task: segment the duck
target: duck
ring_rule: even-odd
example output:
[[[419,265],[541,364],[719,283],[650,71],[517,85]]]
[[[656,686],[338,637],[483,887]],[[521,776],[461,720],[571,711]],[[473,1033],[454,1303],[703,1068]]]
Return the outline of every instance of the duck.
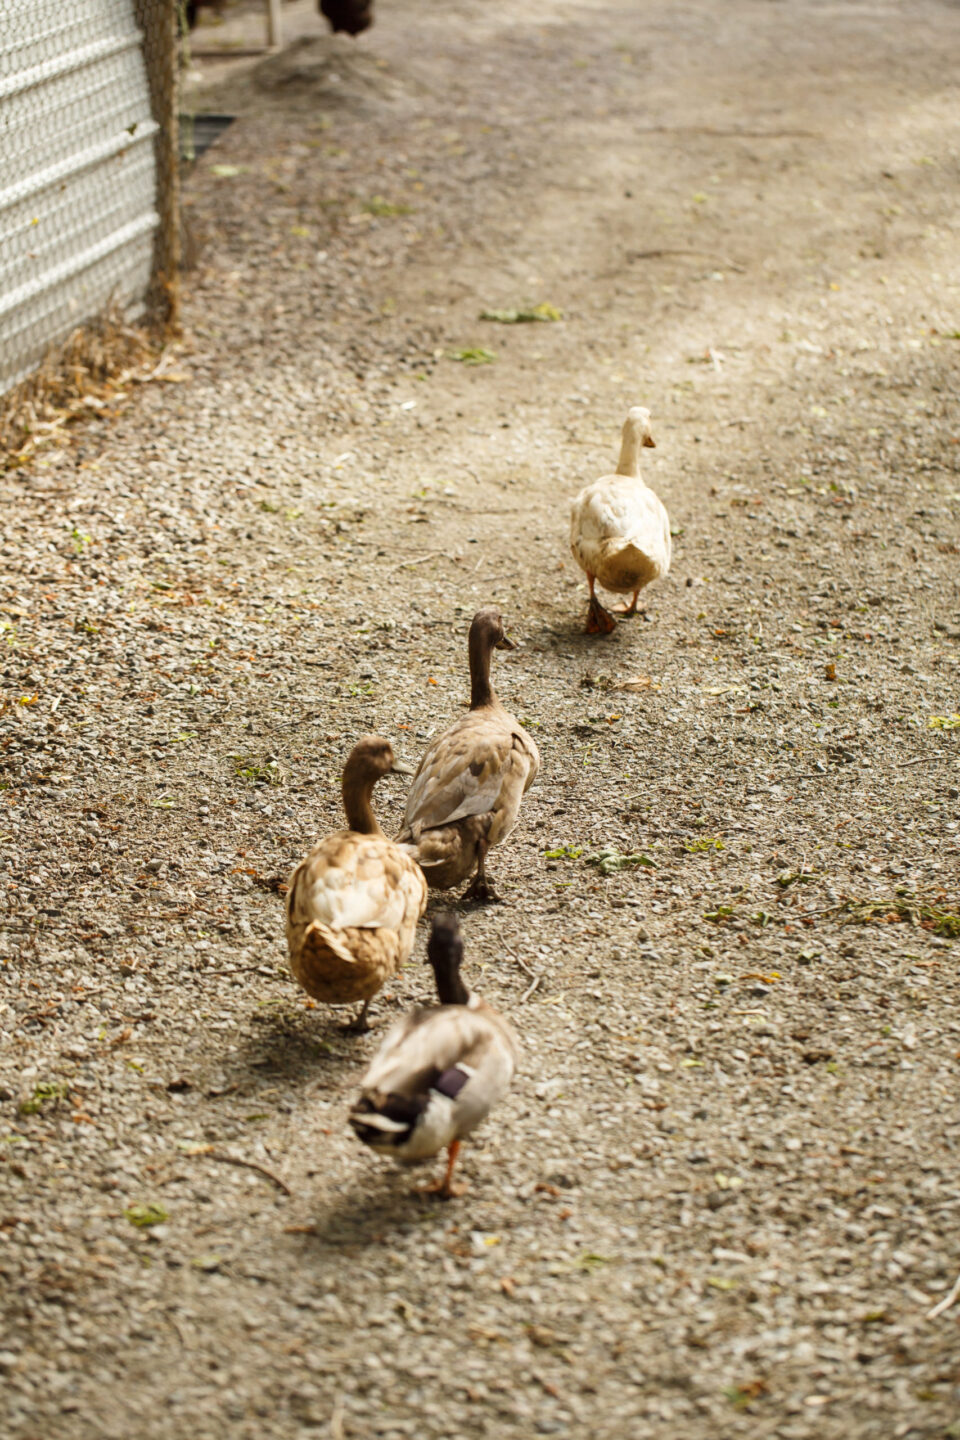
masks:
[[[452,1179],[463,1139],[473,1132],[507,1093],[520,1059],[519,1040],[510,1022],[492,1006],[468,990],[462,978],[463,942],[457,918],[450,912],[434,915],[426,958],[433,970],[439,1004],[412,1010],[388,1034],[361,1082],[361,1095],[350,1111],[349,1122],[360,1141],[402,1165],[413,1165],[433,1158],[445,1147],[448,1159],[444,1176],[422,1189],[446,1199],[466,1193],[467,1186]]]
[[[343,31],[354,37],[371,26],[374,20],[373,7],[373,0],[319,0],[318,8],[325,17],[334,33]]]
[[[398,842],[414,855],[432,889],[455,888],[472,873],[474,878],[462,898],[483,903],[500,900],[485,870],[487,852],[510,834],[517,822],[521,800],[536,778],[541,760],[535,743],[500,701],[490,681],[491,656],[495,649],[515,650],[516,644],[506,636],[500,611],[490,608],[477,612],[470,626],[468,644],[471,693],[469,710],[430,743],[412,780]]]
[[[616,627],[612,614],[602,605],[594,590],[597,581],[608,590],[633,596],[629,605],[614,607],[622,616],[636,615],[639,590],[669,573],[672,552],[670,522],[666,507],[640,477],[640,452],[643,447],[655,448],[648,410],[640,405],[631,408],[623,425],[621,450],[616,473],[602,477],[581,490],[572,503],[570,537],[572,553],[587,577],[590,594],[586,634],[610,633]]]
[[[399,763],[387,738],[369,734],[352,748],[343,771],[342,792],[347,828],[321,838],[291,874],[286,900],[286,934],[291,972],[308,995],[328,1005],[363,1004],[348,1030],[368,1030],[367,1010],[373,997],[411,954],[418,921],[426,909],[427,883],[414,858],[384,834],[370,806],[373,788],[385,774],[411,774],[411,767]]]

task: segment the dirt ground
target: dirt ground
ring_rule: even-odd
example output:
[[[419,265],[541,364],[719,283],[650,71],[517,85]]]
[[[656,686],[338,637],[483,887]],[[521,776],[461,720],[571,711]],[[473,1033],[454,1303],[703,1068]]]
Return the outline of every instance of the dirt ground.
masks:
[[[198,62],[197,105],[241,117],[189,173],[185,338],[154,379],[27,467],[3,474],[0,727],[0,1407],[9,1440],[524,1437],[839,1440],[960,1436],[960,1301],[944,1308],[960,1269],[960,834],[960,122],[960,7],[942,2],[484,0],[380,0],[376,27],[355,44],[331,40],[308,4],[287,9],[292,48],[257,67]],[[522,649],[496,660],[501,695],[535,734],[544,762],[514,835],[490,863],[506,904],[463,913],[470,980],[522,1030],[526,1060],[509,1099],[465,1152],[466,1199],[440,1205],[355,1143],[344,1115],[378,1035],[351,1039],[288,978],[277,884],[316,836],[339,824],[338,773],[356,737],[382,731],[409,761],[465,701],[465,627],[483,604],[498,604]],[[649,406],[658,446],[644,460],[675,524],[674,572],[608,640],[584,637],[585,587],[566,547],[568,497],[611,464],[629,404]],[[428,992],[423,944],[375,1008],[385,1020]],[[501,325],[479,312],[546,303],[563,311],[557,322]],[[401,782],[385,782],[375,798],[388,829],[402,814]],[[610,849],[645,860],[606,876],[588,857]]]

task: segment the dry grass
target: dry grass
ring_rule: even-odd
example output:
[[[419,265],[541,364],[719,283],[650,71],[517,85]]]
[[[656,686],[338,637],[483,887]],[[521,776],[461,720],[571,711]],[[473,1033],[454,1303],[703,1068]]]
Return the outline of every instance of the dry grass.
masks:
[[[38,369],[0,399],[0,469],[23,463],[37,449],[56,440],[72,422],[101,411],[124,398],[124,386],[141,382],[155,374],[164,359],[162,337],[155,328],[131,324],[118,308],[112,308],[99,317],[74,331],[65,342],[52,348]]]

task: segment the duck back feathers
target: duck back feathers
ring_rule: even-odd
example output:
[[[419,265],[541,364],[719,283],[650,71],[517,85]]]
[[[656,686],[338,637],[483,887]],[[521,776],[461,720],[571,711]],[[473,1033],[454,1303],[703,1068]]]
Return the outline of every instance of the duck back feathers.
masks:
[[[384,835],[372,814],[369,796],[378,777],[396,766],[389,743],[370,736],[351,752],[344,774],[344,800],[349,820],[361,827],[337,831],[318,842],[292,874],[286,901],[286,931],[292,974],[311,996],[331,1005],[369,1000],[411,953],[417,922],[426,906],[426,882],[414,859]]]
[[[464,818],[486,814],[496,809],[505,789],[511,796],[518,790],[516,807],[509,806],[515,824],[520,797],[532,784],[539,767],[539,756],[535,744],[497,700],[495,706],[469,712],[445,731],[425,752],[409,791],[401,837],[440,826],[451,825]]]
[[[669,516],[659,498],[642,480],[615,475],[603,478],[582,490],[574,502],[571,517],[571,549],[581,568],[595,575],[604,587],[619,593],[640,589],[668,573],[673,555]]]
[[[363,1095],[349,1117],[356,1133],[367,1145],[390,1152],[400,1163],[412,1163],[434,1156],[445,1146],[470,1134],[507,1092],[517,1065],[519,1046],[510,1023],[475,996],[466,1006],[447,1006],[414,1012],[394,1028],[362,1081]]]

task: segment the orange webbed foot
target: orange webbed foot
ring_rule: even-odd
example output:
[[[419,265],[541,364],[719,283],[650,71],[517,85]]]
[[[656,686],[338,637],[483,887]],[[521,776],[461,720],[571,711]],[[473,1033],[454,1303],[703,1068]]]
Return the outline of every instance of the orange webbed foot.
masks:
[[[443,1200],[458,1198],[466,1193],[470,1187],[465,1183],[454,1182],[452,1178],[453,1172],[460,1149],[461,1144],[460,1140],[455,1140],[448,1146],[448,1159],[446,1168],[443,1178],[431,1182],[420,1188],[418,1193],[425,1195],[434,1195]]]

